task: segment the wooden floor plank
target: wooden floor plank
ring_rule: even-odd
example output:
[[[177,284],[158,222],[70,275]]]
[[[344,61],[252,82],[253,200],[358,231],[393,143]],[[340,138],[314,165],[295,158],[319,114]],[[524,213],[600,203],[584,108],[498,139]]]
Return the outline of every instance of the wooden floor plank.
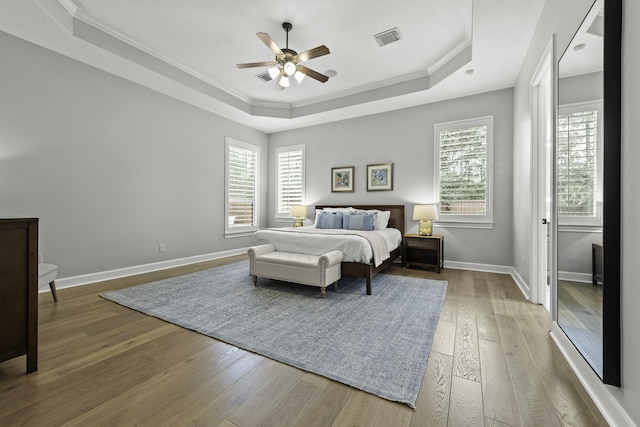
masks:
[[[557,414],[557,409],[546,392],[538,372],[534,369],[535,364],[529,351],[515,317],[504,315],[497,315],[496,319],[501,333],[503,349],[511,375],[511,379],[523,422],[529,425],[560,426],[561,422]]]
[[[515,426],[521,425],[520,412],[515,396],[511,376],[503,349],[501,343],[497,343],[492,341],[480,340],[479,344],[480,348],[480,356],[482,368],[482,383],[484,416],[508,425]]]
[[[417,398],[416,407],[410,421],[410,426],[415,427],[427,425],[432,426],[443,426],[447,425],[449,413],[449,408],[451,393],[451,388],[453,360],[452,356],[436,352],[432,352],[430,355],[420,391]]]
[[[228,427],[246,427],[258,425],[333,426],[392,426],[519,425],[559,425],[559,418],[584,425],[607,425],[548,335],[548,316],[541,307],[527,303],[509,275],[449,269],[438,273],[392,266],[386,273],[448,281],[447,291],[415,410],[319,376],[299,370],[102,299],[100,293],[248,259],[243,255],[79,287],[58,290],[59,302],[53,304],[50,293],[39,295],[39,325],[40,338],[39,371],[24,375],[25,356],[0,363],[0,425],[40,426],[45,425],[200,425]]]
[[[587,402],[591,399],[585,400],[580,391],[582,387],[572,373],[569,366],[565,361],[557,360],[560,352],[554,344],[549,342],[544,334],[527,331],[523,331],[524,337],[538,372],[539,372],[548,395],[553,401],[559,415],[565,425],[571,425],[588,427],[593,426],[607,426],[606,422],[598,411],[593,411]]]
[[[449,413],[448,426],[453,427],[463,427],[484,426],[484,421],[482,399],[482,388],[480,383],[466,379],[454,376],[452,379],[451,392],[451,401]]]
[[[455,340],[454,357],[454,376],[480,382],[480,366],[478,346],[477,325],[474,299],[472,295],[464,294],[460,294],[458,302],[458,315]]]

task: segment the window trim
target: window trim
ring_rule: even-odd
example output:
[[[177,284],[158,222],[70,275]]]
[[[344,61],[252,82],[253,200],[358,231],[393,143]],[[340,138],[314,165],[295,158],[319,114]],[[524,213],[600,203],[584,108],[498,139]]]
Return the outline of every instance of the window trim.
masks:
[[[225,170],[224,213],[223,219],[224,221],[224,232],[225,238],[236,237],[241,237],[250,235],[259,229],[260,219],[260,205],[259,201],[260,187],[260,147],[256,145],[243,142],[229,137],[225,137]],[[229,149],[230,145],[236,147],[254,152],[256,156],[255,185],[254,186],[254,225],[248,226],[242,226],[230,227],[228,219],[229,215]]]
[[[486,157],[486,205],[487,211],[485,215],[440,215],[437,221],[437,226],[445,227],[468,228],[478,228],[489,229],[493,227],[493,137],[494,130],[493,121],[493,116],[487,116],[472,118],[434,124],[434,195],[438,205],[440,198],[440,132],[443,131],[480,126],[487,126]]]
[[[282,153],[301,151],[302,162],[301,179],[301,204],[304,205],[306,196],[306,184],[305,180],[306,170],[306,159],[305,144],[299,144],[299,145],[276,147],[275,151],[275,196],[274,207],[275,211],[274,218],[280,222],[289,221],[293,220],[288,211],[286,214],[279,212],[280,190],[280,184],[279,180],[280,176],[280,169],[279,154]]]
[[[603,208],[602,203],[603,191],[603,149],[603,139],[604,135],[603,130],[603,104],[602,100],[595,100],[564,104],[558,106],[558,115],[597,110],[597,127],[596,154],[597,152],[596,187],[595,193],[596,201],[596,215],[592,217],[564,216],[560,214],[559,209],[557,216],[559,231],[572,231],[595,232],[602,228]]]

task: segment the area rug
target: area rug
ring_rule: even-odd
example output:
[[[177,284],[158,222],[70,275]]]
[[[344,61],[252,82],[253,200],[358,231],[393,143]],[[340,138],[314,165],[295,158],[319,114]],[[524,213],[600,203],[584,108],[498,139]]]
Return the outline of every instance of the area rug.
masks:
[[[324,300],[318,288],[260,278],[254,287],[247,260],[208,270],[101,294],[104,298],[147,314],[298,368],[321,375],[386,399],[414,406],[421,384],[448,282],[383,274],[379,274],[372,279],[372,295],[365,295],[364,279],[344,278],[339,282],[338,291],[328,288]]]

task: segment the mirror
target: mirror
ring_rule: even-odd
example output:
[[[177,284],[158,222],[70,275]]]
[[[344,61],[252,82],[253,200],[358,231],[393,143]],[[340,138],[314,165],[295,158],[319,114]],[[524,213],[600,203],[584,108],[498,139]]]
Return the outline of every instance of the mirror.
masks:
[[[620,138],[621,0],[596,0],[558,63],[558,91],[556,117],[555,157],[557,266],[557,323],[600,378],[607,384],[620,385]]]

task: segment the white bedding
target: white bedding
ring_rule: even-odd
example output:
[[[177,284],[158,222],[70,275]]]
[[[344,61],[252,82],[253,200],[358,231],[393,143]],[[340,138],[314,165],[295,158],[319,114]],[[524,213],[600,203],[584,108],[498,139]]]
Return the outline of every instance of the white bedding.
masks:
[[[289,227],[276,228],[259,230],[254,234],[254,238],[258,244],[270,243],[274,245],[277,251],[319,255],[337,249],[342,251],[344,256],[343,261],[348,262],[357,262],[371,264],[374,256],[371,243],[365,238],[348,230],[332,229],[317,229],[312,226],[306,226],[297,228]],[[402,241],[402,236],[399,230],[392,228],[388,228],[380,230],[359,232],[365,234],[374,233],[383,238],[386,243],[388,251],[382,255],[382,260],[389,259],[389,253],[398,247]]]

